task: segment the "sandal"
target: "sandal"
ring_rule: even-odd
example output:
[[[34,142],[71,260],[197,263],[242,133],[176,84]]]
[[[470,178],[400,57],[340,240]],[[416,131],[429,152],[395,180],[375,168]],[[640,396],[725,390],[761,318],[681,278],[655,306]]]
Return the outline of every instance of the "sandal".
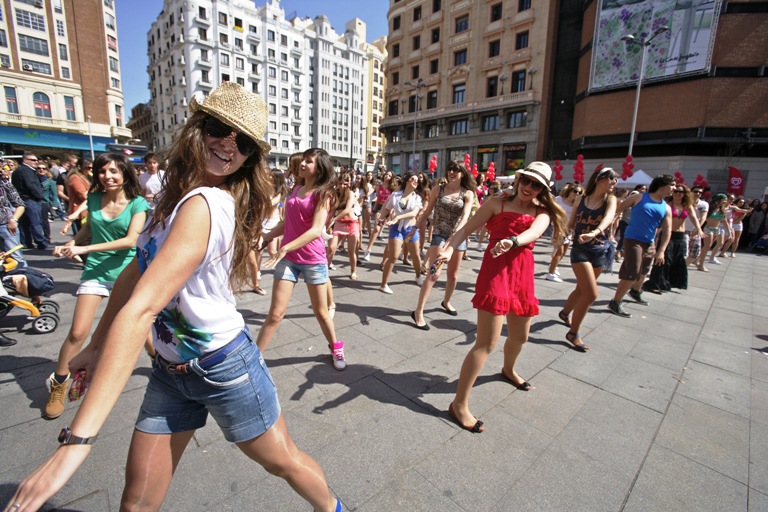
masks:
[[[461,428],[469,431],[473,433],[482,433],[484,430],[484,423],[478,419],[473,426],[469,427],[462,424],[458,417],[455,413],[453,407],[453,403],[450,403],[448,409],[450,415]]]
[[[507,375],[504,371],[503,366],[500,373],[502,377],[512,384],[513,386],[522,391],[528,391],[532,389],[532,385],[528,382],[526,380],[519,384],[514,381],[514,379]]]
[[[570,315],[565,314],[565,312],[561,310],[558,314],[558,316],[563,323],[568,327],[570,328],[571,326],[571,322],[569,316]]]
[[[267,292],[263,289],[258,286],[256,286],[252,291],[258,295],[264,296],[267,295]]]
[[[565,336],[568,341],[572,344],[572,348],[580,352],[586,352],[590,347],[586,346],[580,338],[578,334],[573,332],[574,331],[569,331]],[[578,341],[580,343],[575,343]]]
[[[350,275],[350,279],[353,280],[358,280],[358,276],[356,272],[354,272]]]

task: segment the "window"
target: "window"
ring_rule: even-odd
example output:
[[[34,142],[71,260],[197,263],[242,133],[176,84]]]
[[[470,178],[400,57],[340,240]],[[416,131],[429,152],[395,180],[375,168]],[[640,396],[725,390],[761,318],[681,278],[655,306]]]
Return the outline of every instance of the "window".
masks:
[[[230,75],[228,74],[222,73],[221,78],[221,82],[229,82],[230,80]]]
[[[500,55],[500,40],[494,40],[489,43],[489,51],[488,56],[489,58],[494,57]]]
[[[420,36],[418,35],[413,37],[412,46],[412,50],[418,50],[420,47]]]
[[[235,38],[234,42],[235,44],[235,48],[241,51],[243,50],[243,40],[238,38]]]
[[[399,72],[393,72],[392,75],[392,85],[398,85],[400,81]]]
[[[202,41],[206,41],[208,40],[207,35],[207,29],[201,28],[199,28],[198,31],[198,38]]]
[[[416,95],[413,95],[408,97],[408,112],[411,113],[415,112],[417,109],[417,99]]]
[[[439,128],[438,124],[434,123],[426,126],[426,137],[429,138],[435,138],[439,136]]]
[[[432,5],[432,13],[437,12],[441,10],[441,0],[433,0]]]
[[[502,3],[498,3],[491,6],[490,15],[490,21],[493,22],[501,19],[502,15]]]
[[[33,99],[35,111],[35,116],[39,117],[50,118],[52,117],[49,97],[45,93],[39,92],[35,92],[33,95]]]
[[[526,127],[527,112],[525,111],[516,111],[508,114],[507,123],[508,128]]]
[[[439,28],[434,28],[431,32],[431,43],[435,43],[439,42],[440,38],[440,28],[438,27]]]
[[[468,134],[468,119],[461,119],[463,120],[458,120],[450,122],[450,134],[455,135]]]
[[[276,86],[274,85],[269,85],[268,90],[269,97],[270,96],[276,96]]]
[[[0,5],[0,21],[3,21],[4,19],[3,12],[2,8],[3,9],[2,5]]]
[[[460,33],[465,31],[469,29],[469,17],[467,14],[456,19],[455,24],[455,33]]]
[[[457,51],[454,54],[454,65],[456,66],[464,64],[467,62],[467,51],[468,50],[465,49]]]
[[[244,59],[240,58],[236,58],[236,69],[239,70],[244,70]]]
[[[122,118],[123,119],[122,109],[122,105],[115,105],[115,112],[116,124],[119,128],[123,126]]]
[[[288,39],[287,35],[281,35],[280,42],[281,45],[286,46],[288,45]]]
[[[268,57],[269,59],[274,61],[276,57],[276,53],[274,49],[269,49],[268,47]]]
[[[8,55],[0,54],[0,66],[3,67],[10,68],[11,66],[10,62],[10,58]]]
[[[116,26],[115,17],[109,13],[105,13],[106,23],[107,28],[109,28],[113,30],[116,30]]]
[[[388,104],[387,116],[394,116],[398,115],[398,101],[396,100],[390,100]],[[8,89],[7,86],[6,89]]]
[[[282,88],[281,91],[281,97],[284,99],[288,99],[289,95],[288,94],[288,90],[284,88]]]
[[[525,91],[526,76],[526,72],[524,71],[516,71],[512,73],[512,80],[511,87],[513,93]]]
[[[16,94],[16,90],[14,87],[4,86],[5,91],[6,103],[8,113],[18,114],[19,112]]]
[[[518,3],[518,11],[521,12],[527,10],[531,8],[531,0],[519,0]]]
[[[437,91],[435,90],[433,91],[429,91],[427,94],[427,99],[426,108],[429,109],[433,109],[437,107]]]
[[[243,24],[242,19],[235,17],[234,20],[234,27],[241,32],[243,31]]]
[[[289,75],[287,70],[281,70],[281,79],[283,82],[287,82],[289,78]]]
[[[486,97],[490,98],[498,95],[498,77],[494,76],[495,77],[487,77],[487,86]]]
[[[207,12],[205,7],[199,7],[198,10],[198,17],[201,19],[207,19]]]
[[[288,62],[288,58],[286,53],[282,52],[284,53],[281,53],[281,62],[286,63]]]
[[[529,45],[529,32],[524,32],[516,34],[516,50],[527,48]]]
[[[105,6],[110,8],[114,8],[113,4],[113,0],[104,0],[104,2],[103,2]]]
[[[269,113],[272,114],[276,114],[277,110],[276,109],[276,104],[272,103],[270,103],[269,106]]]
[[[66,119],[70,121],[76,121],[75,109],[74,98],[70,96],[64,96]]]
[[[108,48],[113,51],[117,52],[117,40],[114,36],[108,35],[107,36],[107,40]]]
[[[412,66],[411,73],[411,78],[414,79],[418,79],[419,77],[419,65],[414,65],[416,66]]]
[[[61,20],[56,20],[56,27],[57,35],[61,37],[65,37],[65,29],[64,22]]]
[[[119,72],[119,68],[118,61],[117,59],[113,57],[109,57],[109,66],[111,71],[115,72]]]
[[[52,74],[50,65],[46,63],[39,62],[26,59],[22,59],[22,68],[27,72],[29,67],[34,72],[46,74]]]
[[[268,69],[268,74],[269,78],[276,78],[276,68],[270,66]]]
[[[400,16],[397,16],[393,18],[393,23],[392,30],[395,31],[400,29],[401,24],[401,20]]]
[[[205,83],[210,83],[209,74],[210,73],[206,70],[202,70],[201,73],[201,81]]]
[[[218,20],[219,24],[223,25],[227,25],[228,20],[227,18],[227,14],[222,12],[219,12],[218,16]]]
[[[228,54],[222,53],[220,56],[220,64],[225,67],[229,67],[230,65],[230,58]]]
[[[453,103],[456,104],[460,103],[464,103],[465,99],[466,89],[466,84],[458,84],[453,86]]]
[[[422,16],[422,10],[421,6],[418,6],[414,8],[413,13],[413,20],[414,22],[420,20]]]
[[[49,55],[48,43],[46,40],[29,36],[23,34],[19,34],[19,40],[20,50],[31,53],[47,56]]]
[[[275,33],[273,30],[268,30],[267,34],[268,40],[274,42],[276,34]]]
[[[69,79],[70,79],[70,69],[67,67],[62,67],[61,70],[61,74],[62,78]]]
[[[111,84],[112,88],[119,89],[120,87],[120,80],[116,78],[111,78]]]
[[[239,85],[244,86],[245,84],[244,78],[236,78],[236,81]]]
[[[5,30],[0,30],[0,47],[8,47],[7,36]]]
[[[200,55],[200,60],[203,62],[209,62],[209,59],[208,50],[204,49],[202,49]]]
[[[438,73],[439,69],[439,61],[438,59],[434,59],[430,61],[430,74],[434,74]]]
[[[222,46],[228,47],[229,43],[228,42],[228,35],[223,33],[220,33],[220,42]]]
[[[399,43],[397,44],[393,44],[392,50],[393,56],[393,58],[399,57],[400,55],[400,47]]]
[[[498,129],[499,121],[498,115],[490,115],[482,117],[482,124],[481,131],[494,131]]]
[[[19,26],[45,32],[46,30],[44,18],[42,15],[37,14],[20,9],[15,9],[16,17],[16,22]]]

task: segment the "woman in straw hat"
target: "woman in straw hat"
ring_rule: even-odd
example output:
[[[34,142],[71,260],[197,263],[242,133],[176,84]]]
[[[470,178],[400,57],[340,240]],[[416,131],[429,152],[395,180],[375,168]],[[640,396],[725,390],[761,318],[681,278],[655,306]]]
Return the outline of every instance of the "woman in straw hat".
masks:
[[[471,390],[488,357],[498,342],[506,316],[508,333],[504,348],[504,362],[501,372],[502,377],[518,389],[528,391],[532,386],[514,370],[515,363],[529,334],[531,318],[539,313],[538,300],[535,296],[533,244],[553,222],[556,235],[564,232],[565,214],[550,192],[551,169],[545,162],[532,162],[523,170],[517,171],[515,184],[511,194],[487,199],[470,220],[452,236],[447,247],[438,254],[437,264],[450,260],[453,253],[468,236],[482,226],[486,226],[489,232],[489,244],[484,254],[476,285],[476,293],[472,300],[474,307],[478,310],[476,342],[462,364],[455,398],[449,406],[449,414],[461,427],[474,433],[481,433],[484,429],[483,423],[471,414],[468,403]]]
[[[159,510],[186,445],[211,412],[226,438],[272,473],[281,476],[318,511],[341,510],[341,503],[330,495],[323,472],[315,461],[296,447],[288,434],[272,379],[240,313],[235,308],[234,292],[248,278],[248,252],[270,207],[270,187],[264,157],[271,148],[262,140],[267,120],[267,108],[262,99],[229,81],[221,85],[201,104],[193,100],[189,106],[193,114],[170,149],[166,189],[145,232],[139,237],[139,254],[120,275],[91,345],[70,364],[72,369],[85,368],[92,384],[71,426],[59,435],[61,447],[38,469],[21,483],[6,511],[35,510],[66,483],[90,452],[92,443],[129,378],[151,327],[157,353],[130,447],[121,509]]]

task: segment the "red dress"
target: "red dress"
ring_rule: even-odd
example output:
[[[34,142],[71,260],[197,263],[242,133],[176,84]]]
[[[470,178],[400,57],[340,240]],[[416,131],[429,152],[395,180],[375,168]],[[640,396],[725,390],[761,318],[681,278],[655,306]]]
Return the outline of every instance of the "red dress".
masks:
[[[536,218],[530,215],[503,211],[502,205],[502,212],[492,217],[486,224],[489,234],[489,242],[483,258],[476,284],[476,292],[472,300],[474,307],[497,315],[507,315],[511,310],[516,316],[531,317],[539,314],[539,301],[535,296],[533,242],[527,245],[511,249],[495,258],[491,254],[491,250],[498,241],[513,235],[517,236],[529,228]]]

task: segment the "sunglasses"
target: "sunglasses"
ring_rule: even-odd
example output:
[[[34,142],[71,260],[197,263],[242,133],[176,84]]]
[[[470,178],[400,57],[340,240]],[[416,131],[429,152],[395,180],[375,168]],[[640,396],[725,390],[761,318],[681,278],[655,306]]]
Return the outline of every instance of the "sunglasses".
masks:
[[[675,190],[674,189],[673,194],[683,194],[684,192],[684,190]]]
[[[459,169],[455,168],[451,168],[447,170],[449,171],[447,172],[452,173],[459,173],[462,171]]]
[[[544,186],[542,183],[537,180],[532,179],[527,177],[528,176],[521,175],[519,179],[519,186],[526,186],[531,188],[535,191],[541,191]]]
[[[25,159],[31,162],[36,162],[40,161],[36,158],[29,158]]]
[[[223,138],[229,136],[232,132],[237,130],[227,124],[210,115],[206,120],[204,126],[204,131],[208,136],[216,138]],[[249,157],[257,151],[258,147],[255,141],[243,133],[238,132],[235,140],[238,151],[245,157]]]
[[[38,167],[35,169],[40,170],[47,170],[47,167]]]

